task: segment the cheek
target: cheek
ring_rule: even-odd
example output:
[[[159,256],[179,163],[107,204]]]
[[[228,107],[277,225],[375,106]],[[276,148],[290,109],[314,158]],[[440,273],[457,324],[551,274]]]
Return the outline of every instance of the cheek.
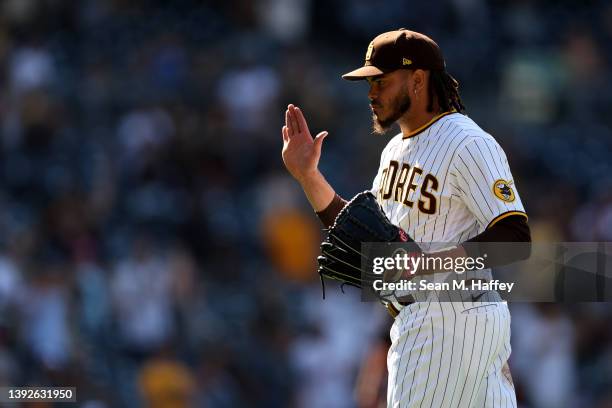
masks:
[[[388,104],[390,100],[389,96],[389,92],[385,90],[384,90],[380,92],[377,99],[380,106],[383,108],[387,107]]]
[[[382,96],[381,94],[380,102],[383,107],[387,110],[391,108],[394,102],[396,96],[393,91],[389,90],[387,90]]]

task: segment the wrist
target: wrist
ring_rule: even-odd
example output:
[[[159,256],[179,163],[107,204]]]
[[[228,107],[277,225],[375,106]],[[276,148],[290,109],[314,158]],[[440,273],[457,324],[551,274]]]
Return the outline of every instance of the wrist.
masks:
[[[322,178],[322,174],[320,172],[318,168],[308,172],[304,173],[303,173],[296,177],[298,183],[304,187],[305,187],[314,183],[315,183]]]

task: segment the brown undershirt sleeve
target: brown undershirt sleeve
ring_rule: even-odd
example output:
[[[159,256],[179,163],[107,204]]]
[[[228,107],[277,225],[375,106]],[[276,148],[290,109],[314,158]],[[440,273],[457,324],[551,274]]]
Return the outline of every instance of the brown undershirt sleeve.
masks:
[[[504,265],[529,258],[531,251],[531,237],[530,230],[525,217],[520,215],[512,215],[501,220],[480,234],[467,241],[468,245],[463,246],[469,256],[473,258],[480,257],[487,253],[485,264],[486,268]],[[513,242],[517,244],[512,246],[504,245],[495,245],[502,242],[507,243]]]
[[[335,219],[341,210],[348,202],[342,198],[337,194],[336,194],[330,204],[323,210],[319,212],[316,212],[317,215],[325,227],[325,228],[329,228],[333,224]]]

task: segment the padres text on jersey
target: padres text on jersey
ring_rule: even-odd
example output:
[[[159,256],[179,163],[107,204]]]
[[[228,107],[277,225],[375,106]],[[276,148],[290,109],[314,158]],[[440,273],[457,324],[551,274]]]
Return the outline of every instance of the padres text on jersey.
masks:
[[[373,191],[391,221],[404,229],[416,242],[434,242],[457,243],[463,242],[477,235],[504,217],[515,214],[526,215],[515,185],[505,154],[494,138],[483,130],[467,116],[457,113],[448,112],[437,117],[426,127],[406,137],[400,133],[391,140],[383,151],[379,169],[373,184]]]

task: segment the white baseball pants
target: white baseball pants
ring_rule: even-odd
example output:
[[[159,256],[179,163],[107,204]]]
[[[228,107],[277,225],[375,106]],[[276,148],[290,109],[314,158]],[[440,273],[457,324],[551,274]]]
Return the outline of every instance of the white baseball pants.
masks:
[[[502,301],[484,302],[442,302],[431,301],[414,303],[403,308],[395,320],[390,333],[392,342],[387,359],[389,373],[387,397],[388,408],[424,408],[513,408],[517,406],[515,393],[507,363],[510,352],[510,314],[506,303]]]

